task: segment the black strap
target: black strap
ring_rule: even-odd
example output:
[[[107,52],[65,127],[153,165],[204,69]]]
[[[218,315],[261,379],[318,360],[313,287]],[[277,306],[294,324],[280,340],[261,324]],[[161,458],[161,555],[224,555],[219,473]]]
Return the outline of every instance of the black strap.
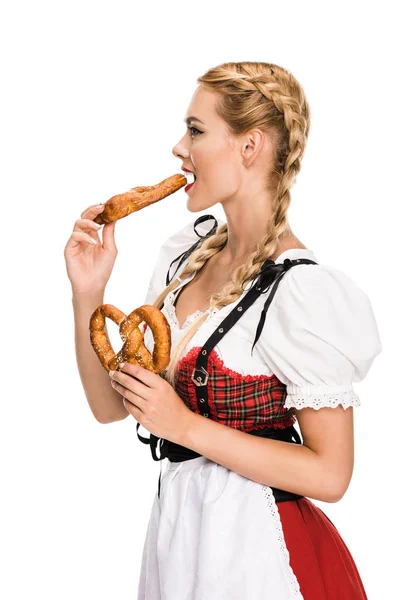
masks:
[[[203,243],[205,239],[209,237],[215,233],[218,227],[218,221],[213,215],[209,214],[207,215],[203,215],[196,219],[193,227],[196,234],[200,239],[194,243],[191,247],[173,260],[170,265],[167,272],[166,279],[166,286],[168,286],[176,274],[182,264],[194,250],[195,250]],[[214,219],[214,224],[211,229],[206,235],[202,235],[196,231],[196,227],[200,224],[210,219]],[[179,260],[179,262],[175,270],[174,274],[170,277],[170,270],[173,264]]]
[[[273,283],[275,283],[264,305],[258,325],[254,342],[253,341],[252,352],[260,336],[265,322],[266,314],[276,292],[281,279],[288,270],[294,266],[300,264],[319,264],[312,260],[303,258],[304,259],[285,259],[283,263],[276,263],[268,259],[264,264],[261,270],[261,273],[255,284],[256,291],[263,293],[267,293]]]
[[[252,349],[259,338],[265,321],[265,316],[274,295],[283,275],[293,266],[301,264],[318,264],[310,259],[285,259],[284,263],[276,263],[268,259],[263,266],[260,275],[247,292],[241,301],[227,316],[210,336],[207,340],[198,354],[195,367],[192,372],[191,377],[196,386],[196,394],[200,411],[204,416],[208,417],[209,412],[207,383],[209,375],[207,370],[209,357],[212,350],[262,293],[266,293],[275,281],[275,284],[270,295],[265,303],[257,329],[256,336]]]
[[[140,435],[138,431],[140,424],[138,421],[136,426],[137,430],[137,435],[140,441],[146,444],[150,444],[151,451],[153,459],[157,461],[161,460],[166,457],[165,448],[163,444],[164,440],[150,433],[150,438],[146,438]],[[160,450],[160,457],[158,457],[156,452],[157,444],[160,439],[161,439]]]

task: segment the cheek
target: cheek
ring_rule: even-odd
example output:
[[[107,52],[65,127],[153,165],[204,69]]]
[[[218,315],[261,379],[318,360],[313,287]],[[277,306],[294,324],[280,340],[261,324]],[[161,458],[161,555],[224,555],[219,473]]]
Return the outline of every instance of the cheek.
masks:
[[[209,180],[212,181],[214,191],[217,195],[224,196],[231,195],[236,191],[239,184],[238,170],[233,162],[226,158],[214,163],[212,167],[211,167]]]
[[[230,147],[224,147],[222,148],[209,148],[207,152],[197,152],[193,151],[192,158],[193,164],[199,177],[199,183],[212,189],[214,195],[224,195],[229,194],[236,190],[239,184],[239,170],[236,164],[237,158]]]

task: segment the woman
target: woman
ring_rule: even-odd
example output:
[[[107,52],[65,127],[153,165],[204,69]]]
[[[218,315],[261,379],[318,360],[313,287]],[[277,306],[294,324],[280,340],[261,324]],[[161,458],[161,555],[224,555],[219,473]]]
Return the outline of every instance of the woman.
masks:
[[[271,63],[243,62],[218,65],[200,78],[187,112],[187,132],[172,150],[184,169],[195,174],[195,184],[186,187],[189,212],[201,212],[220,202],[227,218],[225,223],[205,214],[173,235],[162,245],[145,300],[162,310],[171,327],[172,359],[161,377],[128,363],[108,377],[91,349],[86,329],[91,312],[101,303],[116,255],[113,224],[104,226],[102,246],[92,221],[101,208],[90,207],[76,223],[64,253],[73,290],[78,367],[89,404],[97,419],[109,423],[131,415],[150,432],[149,440],[138,435],[140,440],[150,444],[154,460],[167,459],[154,500],[144,547],[138,593],[139,600],[261,599],[354,600],[367,597],[353,558],[333,523],[309,498],[330,502],[340,501],[349,485],[353,468],[353,407],[361,403],[351,384],[362,381],[382,347],[369,297],[346,275],[333,267],[319,264],[315,254],[294,235],[287,220],[291,188],[298,173],[310,127],[310,110],[301,86],[289,71]],[[144,329],[144,342],[151,352],[154,344],[151,331]],[[303,441],[293,425],[297,421]],[[214,219],[213,228],[204,224]]]

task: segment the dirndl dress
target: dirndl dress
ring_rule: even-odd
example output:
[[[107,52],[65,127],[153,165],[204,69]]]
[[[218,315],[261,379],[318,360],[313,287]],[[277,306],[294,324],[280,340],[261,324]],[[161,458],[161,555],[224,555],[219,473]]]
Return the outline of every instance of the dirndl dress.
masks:
[[[331,266],[318,264],[311,249],[292,249],[284,252],[274,261],[267,260],[256,279],[249,283],[235,302],[219,310],[213,309],[189,342],[178,364],[175,383],[177,393],[189,408],[198,414],[250,434],[302,444],[296,426],[295,408],[359,407],[360,401],[352,385],[364,378],[382,347],[369,297],[345,274]],[[189,449],[151,434],[147,439],[137,432],[138,439],[150,445],[153,460],[160,460],[160,476],[151,511],[143,550],[137,600],[363,600],[367,596],[353,557],[332,521],[309,498],[255,482]],[[179,258],[175,273],[186,264],[192,252],[223,223],[211,215],[203,215],[169,238],[162,246],[150,283],[145,303],[152,303],[170,281],[170,269]],[[167,296],[161,309],[170,324],[172,348],[200,310],[190,315],[180,329],[173,304],[181,290],[193,276],[184,280]],[[143,329],[145,346],[152,352],[155,342],[146,324]],[[196,229],[209,219],[214,219],[214,225],[206,234],[199,234]]]

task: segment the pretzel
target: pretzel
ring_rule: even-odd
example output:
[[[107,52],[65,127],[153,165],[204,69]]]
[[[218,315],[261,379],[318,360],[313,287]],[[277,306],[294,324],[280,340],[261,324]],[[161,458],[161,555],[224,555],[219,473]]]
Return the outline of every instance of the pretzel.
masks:
[[[141,366],[155,373],[159,373],[167,367],[170,361],[171,341],[171,332],[169,324],[163,313],[152,305],[143,305],[133,311],[127,316],[111,304],[99,305],[90,318],[90,341],[103,367],[108,371],[117,369],[121,362],[127,362]],[[119,326],[119,331],[124,344],[119,352],[115,354],[105,327],[105,318],[109,318]],[[144,320],[152,331],[154,342],[153,355],[149,352],[143,342],[143,334],[138,326]]]
[[[118,220],[127,216],[133,212],[140,210],[145,207],[156,202],[177,191],[187,183],[187,178],[182,174],[175,174],[165,179],[158,184],[151,186],[141,186],[132,188],[127,192],[113,196],[105,203],[103,211],[93,219],[98,224],[107,224]]]

